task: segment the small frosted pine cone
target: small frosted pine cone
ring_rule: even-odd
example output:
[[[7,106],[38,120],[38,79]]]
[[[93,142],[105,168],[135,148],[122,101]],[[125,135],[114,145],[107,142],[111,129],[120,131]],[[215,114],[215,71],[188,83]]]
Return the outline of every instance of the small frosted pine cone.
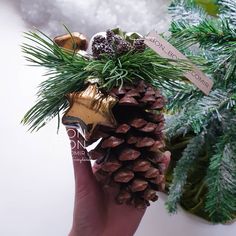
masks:
[[[145,50],[146,46],[144,42],[144,39],[136,39],[133,44],[134,50],[138,52],[143,52]]]
[[[94,57],[96,58],[100,58],[101,55],[106,54],[110,56],[118,56],[126,53],[133,49],[132,44],[127,41],[120,36],[115,34],[113,31],[109,30],[107,30],[106,33],[106,37],[99,35],[95,36],[92,43],[92,52]]]
[[[106,37],[109,44],[113,44],[114,42],[114,37],[115,35],[113,31],[111,30],[107,30],[106,33]]]
[[[117,55],[121,55],[126,53],[130,51],[132,49],[132,45],[128,42],[124,40],[123,40],[121,41],[120,42],[120,43],[116,45],[116,51]]]
[[[98,35],[94,37],[92,44],[92,52],[94,57],[96,58],[100,58],[101,55],[106,54],[110,56],[114,54],[114,51],[112,47],[108,42],[106,38],[100,35]]]

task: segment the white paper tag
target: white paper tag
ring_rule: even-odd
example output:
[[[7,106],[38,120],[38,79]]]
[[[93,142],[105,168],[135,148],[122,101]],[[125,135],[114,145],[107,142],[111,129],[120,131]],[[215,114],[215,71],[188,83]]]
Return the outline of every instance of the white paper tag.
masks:
[[[154,31],[151,31],[144,39],[144,41],[147,46],[151,48],[162,57],[172,59],[179,59],[190,60],[187,57],[180,52],[172,45],[160,36]],[[192,70],[183,75],[187,78],[196,86],[203,92],[207,95],[209,94],[211,90],[213,85],[213,81],[210,79],[200,70],[194,65],[192,63]]]

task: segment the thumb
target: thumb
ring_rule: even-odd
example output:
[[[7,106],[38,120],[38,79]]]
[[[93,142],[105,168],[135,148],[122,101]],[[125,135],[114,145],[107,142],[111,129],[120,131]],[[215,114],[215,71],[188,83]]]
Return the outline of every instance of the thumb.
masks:
[[[85,143],[85,141],[82,135],[78,132],[76,128],[66,128],[68,136],[70,140],[71,149],[71,153],[72,157],[74,170],[75,182],[76,192],[82,190],[91,190],[88,188],[91,188],[95,182],[96,181],[92,171],[91,163],[86,150],[84,147]]]

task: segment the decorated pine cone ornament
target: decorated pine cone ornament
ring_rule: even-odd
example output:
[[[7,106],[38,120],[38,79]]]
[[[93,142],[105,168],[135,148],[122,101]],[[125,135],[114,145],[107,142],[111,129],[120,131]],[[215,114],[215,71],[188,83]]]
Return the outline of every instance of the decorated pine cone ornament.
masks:
[[[150,205],[150,201],[154,201],[158,199],[157,191],[163,191],[165,187],[165,173],[170,160],[170,152],[166,150],[163,131],[165,125],[163,111],[166,101],[161,91],[162,85],[173,87],[173,81],[181,79],[183,68],[179,65],[170,63],[167,59],[162,58],[153,51],[145,46],[143,39],[137,33],[127,34],[117,29],[107,31],[105,35],[96,35],[91,43],[92,55],[85,55],[84,51],[89,43],[84,41],[84,37],[77,33],[71,33],[65,36],[56,37],[51,43],[35,33],[29,33],[26,37],[35,41],[39,40],[39,47],[26,44],[23,49],[26,54],[32,56],[32,51],[36,52],[37,61],[33,58],[27,57],[31,62],[45,66],[50,70],[52,76],[42,83],[38,95],[40,100],[26,114],[23,120],[24,124],[31,124],[30,129],[37,130],[46,124],[45,120],[58,115],[61,110],[66,110],[62,118],[63,125],[78,129],[87,159],[95,160],[98,166],[97,175],[102,176],[101,180],[104,185],[115,186],[120,188],[115,200],[119,204],[130,204],[138,208],[144,208]]]
[[[163,132],[164,124],[164,118],[162,111],[165,104],[165,99],[159,90],[141,80],[133,78],[136,82],[133,84],[125,84],[121,87],[115,87],[108,91],[104,91],[100,96],[96,84],[89,84],[84,91],[71,94],[70,103],[70,107],[63,117],[63,123],[66,125],[72,125],[76,123],[70,119],[73,117],[80,117],[80,122],[86,122],[85,125],[98,124],[93,130],[91,130],[89,136],[85,136],[87,142],[92,143],[101,138],[100,144],[94,149],[87,153],[88,157],[97,162],[100,166],[98,171],[103,177],[104,184],[109,185],[118,185],[120,190],[116,198],[117,203],[122,204],[132,204],[138,208],[144,208],[149,205],[149,201],[156,201],[158,198],[156,191],[164,191],[165,181],[164,173],[168,166],[169,160],[169,154],[164,151],[165,145]],[[128,52],[132,49],[140,51],[145,49],[145,42],[135,40],[134,46],[119,35],[115,35],[113,31],[106,31],[106,37],[99,35],[94,37],[92,45],[93,56],[98,59],[104,55],[115,56],[124,54]],[[94,117],[100,113],[88,116],[89,113],[93,113],[97,106],[99,111],[103,110],[100,104],[110,96],[114,99],[106,108],[112,112],[109,114],[110,120],[100,120],[99,117]],[[81,109],[83,107],[81,100],[88,102],[92,97],[93,106],[87,106],[86,112]],[[73,113],[76,109],[81,114]]]

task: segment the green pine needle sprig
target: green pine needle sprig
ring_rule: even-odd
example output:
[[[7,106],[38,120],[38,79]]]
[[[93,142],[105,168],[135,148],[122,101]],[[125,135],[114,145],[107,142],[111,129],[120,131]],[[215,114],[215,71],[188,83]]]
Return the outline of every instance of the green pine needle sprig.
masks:
[[[25,37],[31,41],[33,45],[27,44],[23,44],[22,49],[26,59],[33,65],[46,67],[48,72],[44,75],[49,78],[39,85],[39,89],[37,93],[37,103],[27,112],[22,120],[22,123],[29,125],[29,131],[37,130],[44,126],[47,122],[59,114],[61,110],[64,110],[68,105],[66,95],[71,92],[76,91],[81,89],[85,80],[90,74],[83,69],[89,63],[85,58],[78,56],[60,48],[46,36],[41,33],[41,35],[34,32],[25,33]]]
[[[181,84],[185,83],[186,79],[185,80],[182,74],[190,69],[189,63],[182,60],[178,61],[169,59],[162,58],[151,49],[147,49],[142,53],[131,51],[118,57],[111,57],[104,54],[99,60],[94,58],[90,55],[83,55],[63,49],[43,33],[39,31],[37,32],[29,32],[25,34],[25,38],[30,42],[22,44],[22,50],[27,60],[33,65],[44,67],[47,71],[44,75],[48,78],[39,85],[39,90],[37,94],[37,103],[27,112],[22,120],[22,124],[29,125],[29,131],[38,130],[54,117],[59,115],[61,111],[65,110],[68,106],[66,95],[72,92],[82,90],[88,78],[96,78],[100,87],[107,92],[114,87],[121,87],[125,84],[133,84],[138,80],[143,80],[157,87],[172,90],[178,89]]]

